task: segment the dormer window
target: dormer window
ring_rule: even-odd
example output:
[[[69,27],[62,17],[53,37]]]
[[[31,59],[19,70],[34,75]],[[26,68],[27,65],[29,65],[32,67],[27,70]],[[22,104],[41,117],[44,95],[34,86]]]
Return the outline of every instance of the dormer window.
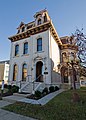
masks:
[[[27,29],[33,28],[31,27],[34,25],[31,25],[27,26]]]
[[[26,27],[22,27],[22,32],[24,32],[25,28]]]
[[[41,23],[41,19],[38,20],[38,25],[42,24]]]
[[[20,33],[20,30],[18,30],[17,34]]]
[[[44,18],[44,22],[47,22],[47,16],[45,14]]]

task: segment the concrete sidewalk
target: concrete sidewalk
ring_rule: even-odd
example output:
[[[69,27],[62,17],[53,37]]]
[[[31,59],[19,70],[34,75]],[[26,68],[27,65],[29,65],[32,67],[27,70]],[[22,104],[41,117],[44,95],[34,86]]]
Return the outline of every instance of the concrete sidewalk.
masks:
[[[24,97],[20,96],[16,95],[18,96],[14,95],[8,96],[7,97],[3,97],[3,101],[4,100],[8,102],[13,103],[18,101],[27,103],[36,104],[45,105],[47,103],[53,98],[57,95],[63,92],[64,90],[65,89],[61,89],[59,90],[49,94],[38,100],[35,100]]]
[[[12,103],[2,100],[0,100],[0,120],[36,120],[36,119],[28,117],[21,115],[11,112],[1,109],[2,107],[12,104]]]
[[[1,108],[8,105],[12,104],[12,103],[2,100],[0,100],[0,108]]]
[[[44,97],[38,100],[32,100],[24,97],[18,96],[12,96],[14,95],[6,97],[5,98],[4,100],[0,100],[0,116],[0,120],[36,120],[36,119],[28,117],[22,115],[16,114],[15,113],[4,110],[1,109],[3,107],[11,104],[15,102],[15,101],[19,101],[27,103],[38,104],[44,105],[57,95],[64,91],[65,90],[61,89],[57,91],[47,95],[47,96]]]
[[[29,117],[28,117],[17,114],[15,114],[15,113],[4,110],[0,109],[0,120],[37,120]]]

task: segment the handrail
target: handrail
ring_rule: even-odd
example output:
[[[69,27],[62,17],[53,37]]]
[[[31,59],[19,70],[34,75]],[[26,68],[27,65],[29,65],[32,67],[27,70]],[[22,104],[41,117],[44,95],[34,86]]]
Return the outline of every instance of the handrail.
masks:
[[[22,80],[18,81],[10,81],[8,82],[12,84],[11,85],[15,83],[18,84],[16,83],[20,83],[19,87],[21,90],[25,88],[28,84],[32,83],[33,83],[33,92],[35,89],[34,82],[39,79],[42,75],[41,73],[37,78],[31,81],[28,81],[28,83],[26,81],[26,83],[23,87],[22,85],[22,89],[21,86],[22,82],[21,84]],[[38,85],[39,87],[39,83],[36,87],[36,89]]]
[[[34,82],[42,75],[40,74],[37,78],[30,82],[30,81],[27,83],[21,88],[21,80],[20,83],[20,89],[24,89],[28,84],[33,83],[33,91],[34,89]]]

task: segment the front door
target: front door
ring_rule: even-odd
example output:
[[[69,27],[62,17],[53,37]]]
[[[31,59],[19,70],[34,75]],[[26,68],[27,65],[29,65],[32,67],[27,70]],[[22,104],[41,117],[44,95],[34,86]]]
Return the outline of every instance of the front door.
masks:
[[[36,68],[36,82],[43,82],[43,78],[42,71],[43,64],[40,60],[38,63],[37,61]]]

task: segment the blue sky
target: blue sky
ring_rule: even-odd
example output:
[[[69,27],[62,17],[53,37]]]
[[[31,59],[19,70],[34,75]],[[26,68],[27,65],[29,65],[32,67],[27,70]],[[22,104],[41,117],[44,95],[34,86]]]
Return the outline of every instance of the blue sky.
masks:
[[[60,36],[62,36],[71,35],[75,30],[77,28],[81,29],[83,26],[84,30],[84,33],[86,33],[86,0],[0,0],[0,61],[3,60],[10,59],[10,49],[11,43],[8,39],[9,36],[16,34],[17,30],[16,29],[19,25],[21,21],[25,22],[26,23],[30,22],[34,20],[33,15],[37,12],[41,10],[46,8],[47,9],[50,16],[59,35]]]

